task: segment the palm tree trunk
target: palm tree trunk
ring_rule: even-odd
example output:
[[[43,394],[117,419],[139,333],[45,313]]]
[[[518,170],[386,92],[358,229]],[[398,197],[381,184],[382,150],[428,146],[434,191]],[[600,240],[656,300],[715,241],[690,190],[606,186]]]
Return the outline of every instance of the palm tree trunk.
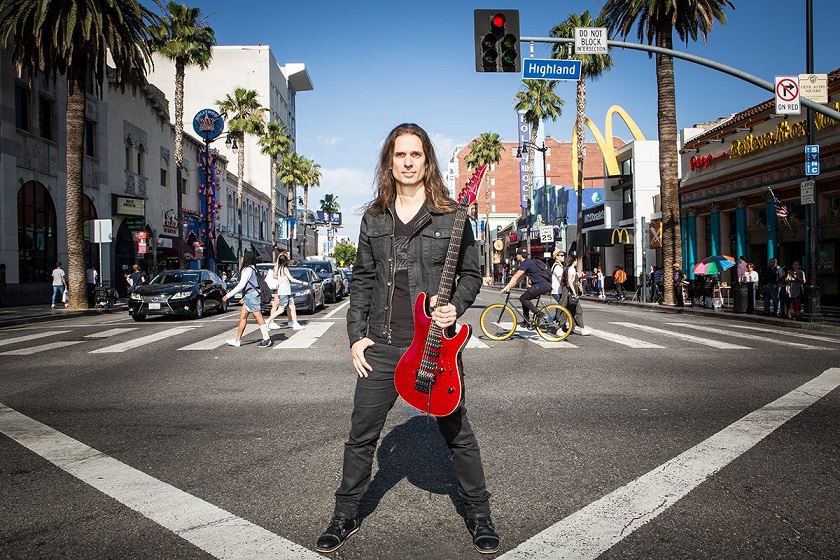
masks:
[[[72,67],[68,76],[68,89],[66,114],[67,128],[66,158],[67,162],[66,207],[66,219],[68,258],[67,266],[68,272],[67,279],[69,291],[69,307],[76,309],[87,308],[87,302],[84,255],[84,232],[82,219],[83,177],[85,148],[84,144],[86,95],[85,86],[85,71],[83,66],[77,64]]]
[[[271,174],[270,187],[271,191],[270,202],[270,210],[269,214],[270,218],[270,233],[269,238],[273,247],[276,245],[276,215],[275,210],[276,202],[276,157],[271,157]]]
[[[660,168],[660,189],[663,229],[662,237],[664,276],[664,305],[675,305],[672,265],[681,260],[681,236],[677,168],[677,134],[674,69],[672,57],[660,54],[656,54],[656,66],[658,97],[658,124]],[[668,49],[672,48],[672,31],[669,25],[661,25],[657,33],[657,46]]]
[[[302,257],[305,261],[306,255],[306,249],[308,233],[307,227],[308,215],[308,185],[303,185],[304,195],[303,222],[303,250]]]
[[[584,180],[585,137],[584,129],[585,119],[586,98],[585,79],[580,79],[577,84],[576,93],[576,112],[575,131],[577,142],[577,168],[578,186],[577,201],[576,254],[578,255],[576,268],[579,275],[583,269],[583,259],[581,255],[583,246],[582,239],[583,211],[582,207]]]
[[[244,152],[244,141],[239,143],[238,152],[238,162],[237,170],[238,174],[237,187],[237,203],[238,225],[238,247],[237,258],[241,258],[243,253],[242,232],[242,204],[244,164],[245,155]]]
[[[182,193],[181,185],[182,179],[183,153],[183,110],[185,65],[183,60],[179,58],[176,61],[175,92],[174,104],[175,108],[175,119],[176,121],[174,133],[175,148],[174,159],[176,170],[176,193],[179,246],[178,244],[179,268],[183,268],[184,264],[183,253],[183,246],[184,240],[183,236]]]

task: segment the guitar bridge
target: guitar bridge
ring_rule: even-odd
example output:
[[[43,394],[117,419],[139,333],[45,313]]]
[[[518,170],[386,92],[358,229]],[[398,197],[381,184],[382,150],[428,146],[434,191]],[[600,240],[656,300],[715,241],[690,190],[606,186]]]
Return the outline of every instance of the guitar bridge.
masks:
[[[418,391],[427,394],[431,394],[431,389],[436,381],[436,375],[432,373],[423,370],[419,370],[417,373],[414,387]]]

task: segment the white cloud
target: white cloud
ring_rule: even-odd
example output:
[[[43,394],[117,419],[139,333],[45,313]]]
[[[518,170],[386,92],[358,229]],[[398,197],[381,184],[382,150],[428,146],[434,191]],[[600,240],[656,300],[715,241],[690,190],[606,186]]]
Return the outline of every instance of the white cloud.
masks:
[[[343,227],[338,231],[338,237],[349,237],[354,243],[358,240],[358,236],[362,213],[362,207],[374,197],[372,186],[373,173],[372,169],[340,168],[331,169],[321,168],[322,176],[320,186],[309,191],[309,204],[310,210],[316,210],[320,207],[319,202],[326,194],[332,194],[337,198],[342,214]]]

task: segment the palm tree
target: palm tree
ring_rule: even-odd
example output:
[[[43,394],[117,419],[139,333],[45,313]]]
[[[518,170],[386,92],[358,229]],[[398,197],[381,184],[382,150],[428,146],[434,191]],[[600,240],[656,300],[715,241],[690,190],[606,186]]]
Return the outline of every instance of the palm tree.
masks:
[[[576,89],[576,114],[575,129],[577,156],[577,221],[575,245],[579,254],[582,250],[582,236],[583,214],[582,210],[583,190],[583,176],[585,143],[586,83],[587,79],[595,80],[612,67],[613,63],[610,55],[583,54],[567,56],[563,45],[554,44],[552,58],[571,58],[581,61],[581,73]],[[575,27],[604,27],[604,20],[600,16],[593,21],[588,10],[580,14],[570,14],[567,19],[554,27],[549,34],[553,37],[568,38],[574,38]],[[579,273],[582,269],[584,260],[580,258],[576,260]],[[613,139],[607,139],[611,143]]]
[[[328,215],[338,213],[340,210],[340,205],[337,200],[337,196],[327,193],[319,202],[321,211]],[[328,235],[329,239],[334,239],[337,227],[331,220],[328,224]]]
[[[228,119],[228,129],[232,139],[238,145],[237,188],[237,225],[238,235],[237,258],[242,255],[242,197],[244,176],[245,149],[244,140],[246,134],[261,136],[265,126],[262,114],[267,110],[259,104],[257,91],[236,87],[233,94],[228,94],[225,99],[216,101],[222,117]]]
[[[626,37],[636,25],[638,39],[665,49],[672,49],[674,30],[682,41],[696,40],[699,33],[705,42],[715,20],[722,24],[726,22],[724,7],[735,8],[729,0],[694,0],[690,1],[650,0],[643,2],[636,0],[607,0],[600,14],[612,35]],[[671,271],[673,263],[682,261],[680,215],[678,189],[678,153],[674,71],[672,56],[656,54],[656,73],[658,93],[658,123],[660,174],[660,193],[662,212],[662,232],[663,264],[666,271]],[[673,276],[669,273],[664,275],[665,305],[674,305]]]
[[[296,205],[296,186],[303,185],[306,180],[305,173],[304,158],[295,152],[291,152],[280,161],[278,172],[281,185],[285,186],[289,193],[287,213],[289,217],[297,218],[296,214],[294,210]],[[292,254],[292,239],[290,235],[289,240],[289,253]]]
[[[182,192],[181,188],[183,163],[183,129],[185,68],[194,65],[202,69],[208,68],[212,57],[212,47],[217,43],[213,29],[205,25],[199,8],[193,8],[174,2],[169,2],[166,7],[167,11],[161,18],[161,24],[148,27],[152,38],[151,45],[153,50],[175,63],[175,93],[174,97],[175,117],[175,154],[178,224],[179,238],[183,244],[183,218],[181,214],[182,202]],[[179,247],[179,266],[183,268],[183,247]]]
[[[522,79],[522,89],[516,95],[514,99],[514,108],[519,113],[524,113],[526,122],[530,123],[530,146],[536,146],[536,139],[539,123],[547,118],[554,121],[561,116],[564,102],[554,90],[559,81],[554,80]],[[530,190],[533,183],[533,175],[535,150],[531,148],[528,152],[528,168],[529,186],[528,207],[526,211],[526,243],[528,252],[530,256],[530,209],[532,193]]]
[[[302,185],[304,192],[304,252],[303,257],[306,257],[305,251],[306,241],[306,229],[309,217],[308,204],[308,192],[310,187],[316,187],[320,185],[320,180],[322,176],[320,169],[320,165],[306,158],[302,158],[301,164],[302,168],[303,181]]]
[[[0,0],[0,34],[4,48],[11,44],[12,58],[20,75],[27,73],[31,81],[40,73],[48,80],[56,81],[59,75],[67,77],[66,128],[66,219],[68,259],[69,307],[78,309],[87,307],[85,272],[84,229],[82,218],[86,95],[89,76],[100,90],[104,86],[107,72],[106,63],[110,54],[114,67],[114,84],[122,90],[128,85],[136,85],[151,64],[149,26],[159,24],[159,18],[136,0],[111,0],[105,3],[80,0],[59,0],[35,2],[31,0]]]
[[[267,123],[265,133],[259,138],[259,143],[262,147],[260,153],[270,156],[271,166],[271,193],[270,202],[271,208],[270,212],[271,218],[271,240],[273,246],[276,242],[276,198],[277,188],[275,184],[278,166],[278,159],[282,160],[286,157],[291,147],[292,142],[290,137],[286,133],[286,129],[284,125],[277,121],[272,121]]]
[[[477,139],[472,142],[470,154],[464,159],[469,169],[475,170],[485,164],[489,166],[500,162],[501,158],[501,154],[504,148],[497,133],[485,132],[480,135]],[[485,276],[492,276],[492,268],[491,247],[489,239],[489,223],[490,193],[485,184],[485,229],[484,234],[485,256]]]

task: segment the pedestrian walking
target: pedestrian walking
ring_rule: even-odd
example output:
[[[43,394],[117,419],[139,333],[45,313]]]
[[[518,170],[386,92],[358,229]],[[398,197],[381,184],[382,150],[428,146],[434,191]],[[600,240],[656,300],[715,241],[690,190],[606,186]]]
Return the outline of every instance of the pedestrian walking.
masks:
[[[269,287],[272,287],[272,283],[276,282],[274,286],[276,291],[273,297],[272,309],[267,320],[270,330],[281,329],[280,325],[274,322],[275,318],[281,315],[285,309],[287,310],[289,318],[288,326],[295,330],[300,330],[306,328],[297,321],[295,305],[291,289],[291,283],[304,285],[307,283],[296,279],[291,275],[288,267],[289,261],[287,254],[284,252],[280,252],[277,257],[274,269],[268,274],[274,282],[269,282]]]
[[[578,279],[576,264],[577,258],[575,252],[569,252],[564,265],[563,294],[560,305],[567,308],[573,317],[575,325],[573,329],[573,333],[584,336],[591,335],[591,328],[584,326],[583,311],[581,303],[582,288],[582,284]]]
[[[253,316],[258,325],[262,335],[262,340],[258,343],[258,347],[263,348],[271,347],[273,343],[269,335],[269,330],[261,312],[261,301],[259,281],[257,277],[259,273],[256,268],[256,257],[254,252],[246,251],[241,259],[241,266],[239,274],[239,283],[231,290],[225,294],[222,299],[226,301],[239,292],[243,292],[242,303],[237,331],[235,338],[226,341],[230,346],[239,347],[246,325],[249,313]]]
[[[69,303],[64,300],[64,295],[67,288],[66,277],[65,272],[63,271],[61,262],[57,262],[55,269],[51,272],[52,282],[52,287],[53,291],[52,296],[52,302],[51,307],[55,308],[57,303],[65,302],[65,307],[69,306]]]
[[[759,276],[755,268],[754,263],[747,263],[746,272],[742,278],[741,282],[747,286],[747,300],[746,313],[753,314],[755,310],[756,288],[758,284]]]
[[[98,273],[91,263],[88,263],[85,271],[87,295],[88,307],[91,308],[95,307],[95,290],[98,278]]]
[[[625,300],[625,291],[624,284],[627,279],[627,274],[620,265],[615,265],[614,270],[613,276],[613,280],[615,285],[617,296],[619,300]]]

